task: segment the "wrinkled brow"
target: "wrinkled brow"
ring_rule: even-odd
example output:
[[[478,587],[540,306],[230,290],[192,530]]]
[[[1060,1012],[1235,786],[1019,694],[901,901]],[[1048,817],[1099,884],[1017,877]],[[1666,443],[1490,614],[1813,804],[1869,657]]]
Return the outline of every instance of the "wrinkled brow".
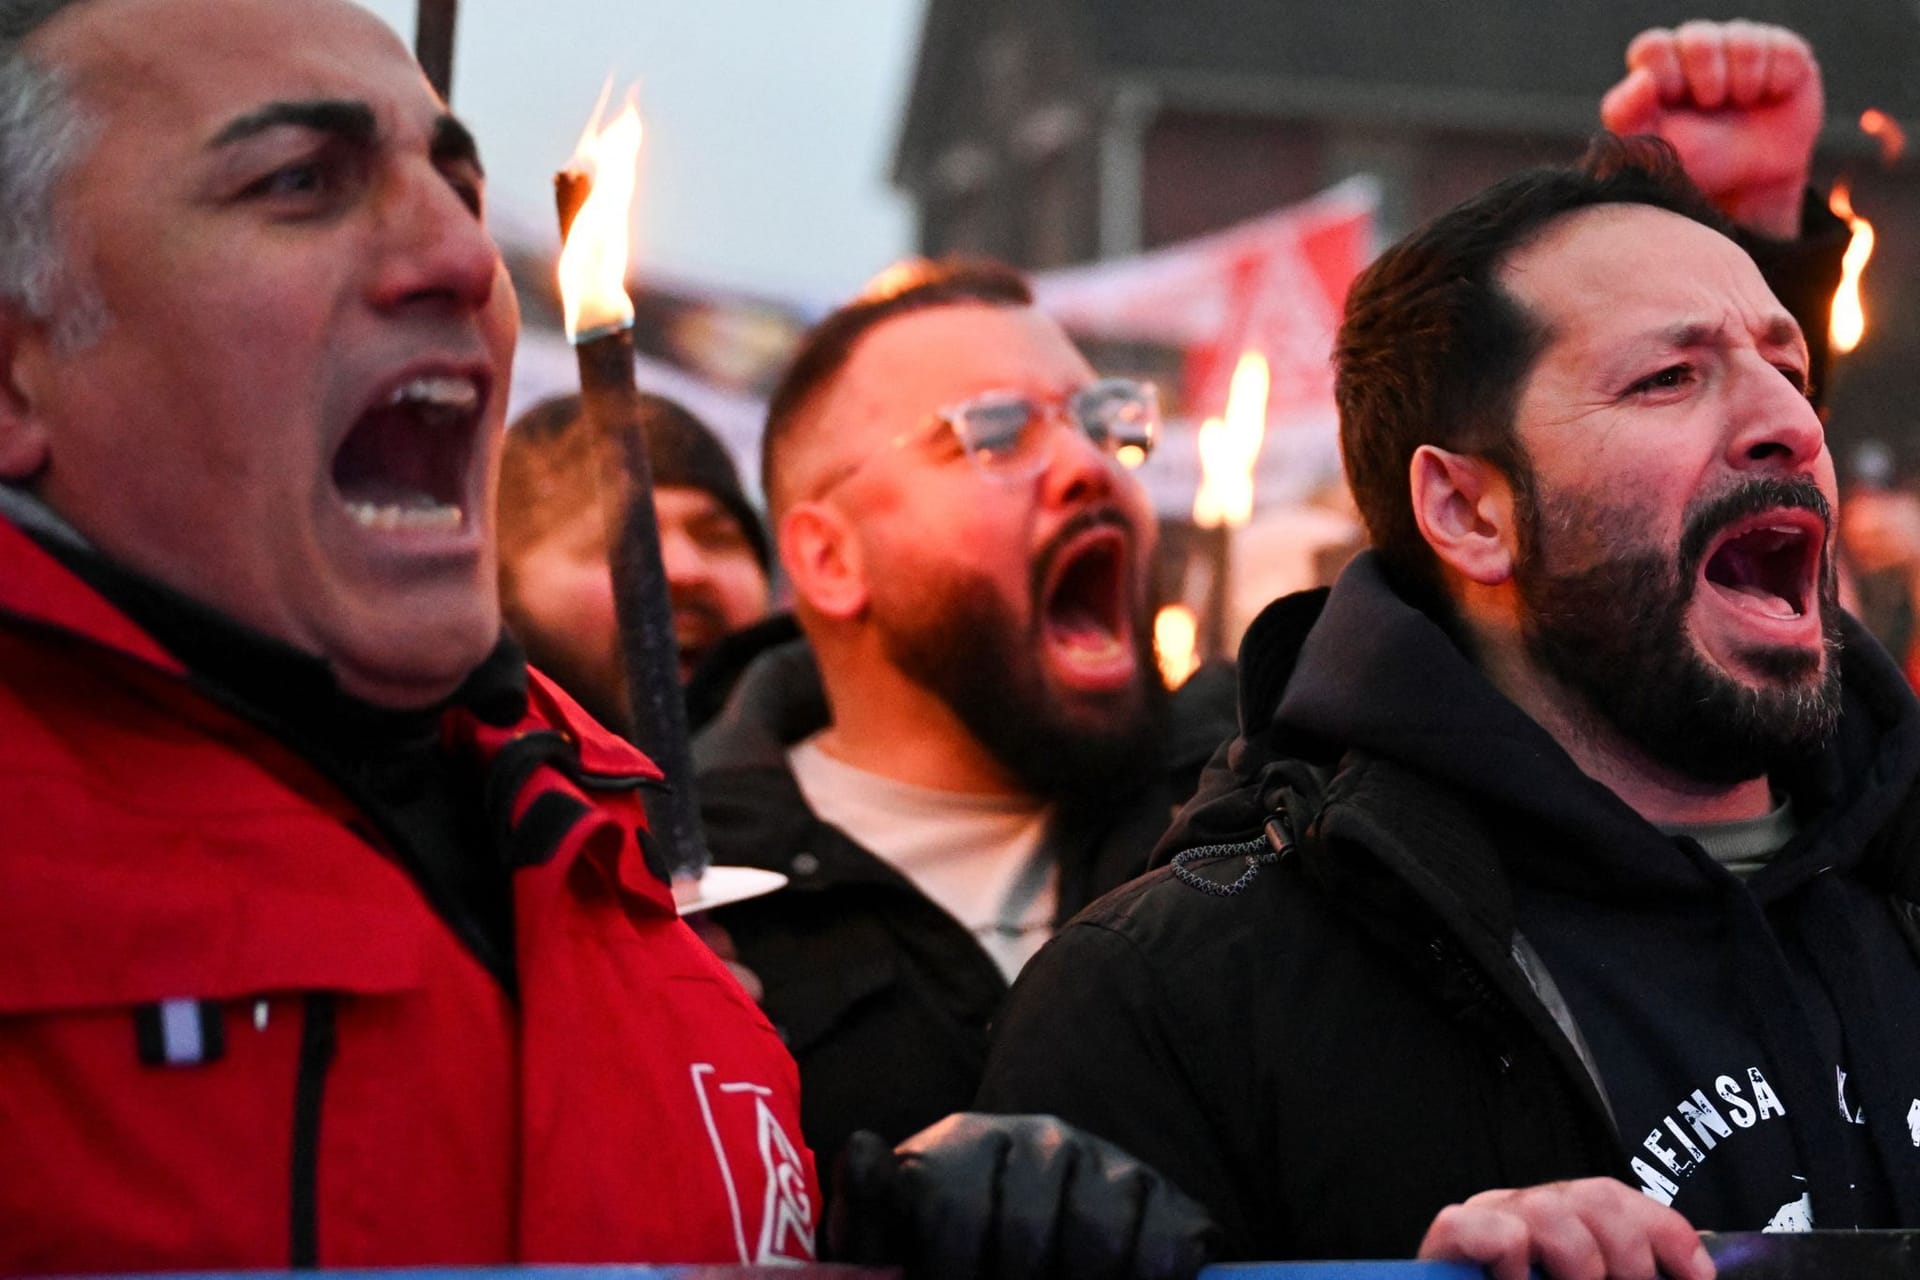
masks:
[[[1686,322],[1660,330],[1655,336],[1662,345],[1678,349],[1715,345],[1726,337],[1722,323]],[[1805,342],[1801,329],[1792,318],[1782,313],[1769,319],[1761,335],[1763,345],[1789,347],[1805,350]]]

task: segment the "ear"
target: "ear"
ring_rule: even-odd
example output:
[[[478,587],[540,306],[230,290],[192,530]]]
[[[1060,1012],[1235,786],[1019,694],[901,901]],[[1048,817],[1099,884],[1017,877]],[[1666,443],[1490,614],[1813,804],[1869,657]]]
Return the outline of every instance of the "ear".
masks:
[[[14,307],[0,306],[0,481],[23,482],[31,479],[45,467],[50,453],[50,439],[40,405],[47,340],[43,324],[22,317]]]
[[[822,616],[844,620],[854,619],[865,610],[869,595],[861,546],[850,521],[842,510],[822,500],[798,503],[780,519],[777,531],[778,553],[796,600]]]
[[[1423,444],[1415,451],[1410,468],[1410,487],[1413,513],[1421,533],[1443,564],[1469,581],[1484,586],[1497,586],[1511,579],[1518,551],[1512,487],[1500,469],[1484,459]]]

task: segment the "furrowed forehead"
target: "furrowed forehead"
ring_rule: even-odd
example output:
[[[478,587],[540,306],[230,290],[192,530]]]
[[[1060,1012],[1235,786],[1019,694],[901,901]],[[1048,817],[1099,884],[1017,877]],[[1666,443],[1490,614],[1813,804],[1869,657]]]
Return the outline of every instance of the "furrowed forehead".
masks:
[[[1597,331],[1676,336],[1690,330],[1738,322],[1755,339],[1787,345],[1798,342],[1797,327],[1772,294],[1748,253],[1718,231],[1678,214],[1646,205],[1613,204],[1589,207],[1561,217],[1508,257],[1500,272],[1500,286],[1556,339]]]

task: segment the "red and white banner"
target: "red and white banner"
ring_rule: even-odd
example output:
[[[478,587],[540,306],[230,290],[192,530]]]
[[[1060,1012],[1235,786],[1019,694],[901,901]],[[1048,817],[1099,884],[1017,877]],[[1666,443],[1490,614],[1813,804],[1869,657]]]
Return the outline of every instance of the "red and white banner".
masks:
[[[1329,359],[1347,288],[1372,255],[1379,191],[1376,179],[1353,177],[1307,200],[1196,239],[1133,256],[1040,274],[1033,279],[1039,305],[1076,335],[1088,338],[1155,342],[1183,349],[1186,410],[1195,419],[1222,413],[1234,364],[1247,349],[1265,354],[1271,371],[1267,442],[1260,467],[1263,496],[1281,497],[1283,490],[1308,487],[1319,478],[1301,473],[1330,466],[1338,454]],[[1167,440],[1173,457],[1150,463],[1149,488],[1191,492],[1178,424]]]

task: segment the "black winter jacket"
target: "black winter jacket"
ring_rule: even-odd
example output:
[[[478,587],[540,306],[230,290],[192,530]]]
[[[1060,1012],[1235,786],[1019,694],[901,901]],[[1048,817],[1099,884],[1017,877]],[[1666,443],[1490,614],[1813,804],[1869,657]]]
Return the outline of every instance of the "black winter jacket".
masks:
[[[768,868],[791,877],[785,890],[713,913],[765,986],[764,1007],[801,1067],[804,1135],[826,1170],[851,1131],[871,1128],[892,1144],[970,1103],[985,1059],[988,1027],[1008,989],[999,969],[966,929],[885,862],[810,812],[786,762],[786,749],[827,725],[829,713],[811,652],[802,639],[771,649],[749,665],[725,710],[696,740],[695,753],[703,816],[715,863]],[[1059,860],[1058,920],[1063,920],[1108,890],[1145,871],[1150,852],[1211,752],[1234,732],[1231,669],[1223,666],[1190,680],[1174,701],[1163,774],[1141,780],[1120,802],[1061,808],[1048,835]]]
[[[1513,858],[1629,846],[1682,864],[1677,848],[1574,766],[1540,727],[1491,689],[1434,623],[1395,595],[1365,553],[1332,589],[1279,600],[1256,623],[1241,651],[1243,735],[1217,757],[1161,851],[1239,843],[1233,855],[1161,869],[1089,907],[1027,966],[998,1025],[978,1105],[991,1111],[1055,1113],[1126,1147],[1208,1206],[1226,1230],[1230,1258],[1408,1257],[1438,1210],[1484,1189],[1599,1174],[1636,1182],[1593,1075],[1516,958]],[[1888,896],[1909,945],[1920,891],[1920,712],[1879,648],[1853,628],[1843,665],[1848,702],[1839,739],[1808,776],[1790,783],[1816,830],[1792,848],[1859,877]],[[1906,1170],[1892,1175],[1904,1219],[1920,1215],[1920,1187]],[[1875,1138],[1905,1145],[1904,1114],[1877,1116]],[[1912,964],[1890,926],[1896,965]]]

